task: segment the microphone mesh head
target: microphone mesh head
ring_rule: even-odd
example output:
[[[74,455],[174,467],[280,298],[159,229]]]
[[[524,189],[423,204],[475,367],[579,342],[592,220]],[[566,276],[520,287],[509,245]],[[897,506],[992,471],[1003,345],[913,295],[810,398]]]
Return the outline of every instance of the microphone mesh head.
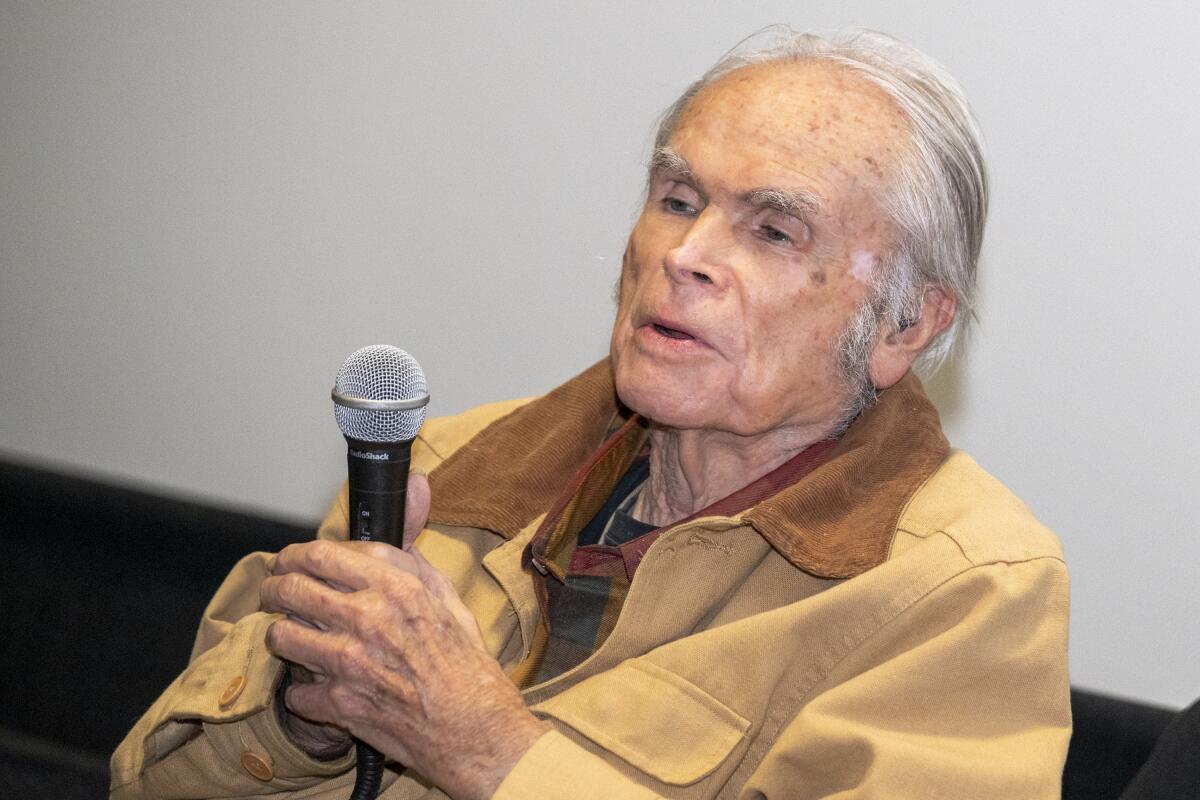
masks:
[[[358,349],[348,357],[339,370],[335,382],[335,390],[340,394],[368,400],[410,400],[425,396],[427,392],[425,376],[416,360],[404,350],[388,345],[374,345]],[[335,403],[335,415],[339,428],[345,436],[367,442],[398,442],[414,439],[425,418],[425,407],[396,411],[371,410],[350,408]]]

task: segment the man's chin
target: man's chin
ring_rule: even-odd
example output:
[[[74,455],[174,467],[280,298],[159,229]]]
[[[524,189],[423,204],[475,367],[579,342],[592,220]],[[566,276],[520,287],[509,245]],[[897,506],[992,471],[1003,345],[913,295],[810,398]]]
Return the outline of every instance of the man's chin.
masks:
[[[689,428],[704,427],[715,421],[711,417],[714,393],[704,387],[715,384],[704,368],[657,364],[635,352],[624,352],[614,362],[614,380],[618,397],[625,406],[641,415],[664,425]]]
[[[627,386],[623,388],[618,383],[617,392],[622,404],[631,410],[661,426],[681,429],[708,428],[704,407],[698,407],[695,394],[675,393],[664,387]]]

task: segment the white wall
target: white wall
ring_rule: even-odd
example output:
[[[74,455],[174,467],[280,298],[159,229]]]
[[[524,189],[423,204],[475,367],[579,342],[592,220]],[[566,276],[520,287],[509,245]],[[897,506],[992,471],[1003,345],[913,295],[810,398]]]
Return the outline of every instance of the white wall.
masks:
[[[344,449],[326,396],[339,363],[358,345],[398,343],[422,360],[434,391],[433,413],[451,413],[481,401],[544,391],[604,354],[616,263],[634,214],[653,117],[739,37],[773,20],[816,29],[858,24],[889,30],[947,63],[967,87],[987,134],[995,191],[982,280],[982,324],[965,358],[933,385],[953,439],[1014,488],[1063,537],[1074,574],[1073,677],[1079,685],[1175,705],[1200,695],[1200,647],[1197,381],[1200,90],[1200,12],[1194,2],[1163,3],[1136,12],[1127,4],[892,2],[499,4],[23,3],[1,1],[0,18],[0,451],[21,458],[299,519],[314,519],[343,475]]]

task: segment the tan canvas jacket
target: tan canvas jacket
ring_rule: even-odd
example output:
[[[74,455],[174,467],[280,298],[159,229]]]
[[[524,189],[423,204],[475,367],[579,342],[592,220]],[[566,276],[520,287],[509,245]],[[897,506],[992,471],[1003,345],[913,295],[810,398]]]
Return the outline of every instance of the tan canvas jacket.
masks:
[[[554,725],[521,760],[495,795],[504,800],[658,798],[845,798],[1023,800],[1057,797],[1070,728],[1067,646],[1068,584],[1059,543],[1014,496],[961,452],[948,450],[932,408],[911,376],[892,389],[845,434],[828,462],[785,491],[734,517],[703,517],[664,532],[641,562],[613,633],[583,665],[523,692],[532,711]],[[478,619],[487,647],[510,670],[526,656],[540,611],[520,555],[573,472],[601,442],[617,414],[608,367],[604,362],[534,402],[499,403],[428,424],[414,448],[414,464],[430,474],[434,508],[417,545],[448,576]],[[353,783],[352,754],[333,762],[314,761],[293,747],[280,728],[272,703],[283,667],[263,646],[271,616],[258,611],[257,588],[269,556],[256,552],[237,565],[206,610],[189,666],[139,721],[112,758],[112,798],[200,798],[233,797],[346,798]],[[385,775],[384,799],[444,797],[399,766]],[[346,537],[345,491],[320,528],[319,537]]]

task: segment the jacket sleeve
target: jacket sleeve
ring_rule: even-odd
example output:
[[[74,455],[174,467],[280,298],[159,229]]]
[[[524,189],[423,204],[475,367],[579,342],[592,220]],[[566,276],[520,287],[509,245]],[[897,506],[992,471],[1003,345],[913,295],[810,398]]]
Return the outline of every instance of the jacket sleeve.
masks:
[[[281,726],[275,707],[276,691],[283,676],[283,665],[265,646],[266,630],[278,616],[259,612],[258,587],[267,574],[270,554],[254,553],[241,560],[223,582],[203,615],[188,667],[152,705],[118,747],[111,760],[111,797],[115,800],[135,798],[253,797],[303,789],[351,768],[353,753],[332,761],[317,761],[294,746]],[[344,539],[346,491],[342,490],[319,529],[318,538]]]
[[[855,643],[788,719],[779,721],[772,738],[770,712],[749,734],[770,744],[737,793],[740,798],[814,798],[914,800],[969,797],[975,800],[1035,800],[1061,797],[1061,774],[1071,730],[1066,652],[1068,602],[1066,569],[1060,559],[1047,557],[1016,563],[996,563],[973,567],[944,582],[873,631],[845,631],[846,639]],[[672,795],[674,790],[648,778],[643,783],[558,732],[543,736],[501,785],[496,800],[561,798],[635,800]]]
[[[112,800],[132,798],[258,797],[303,790],[349,770],[354,760],[353,752],[332,762],[313,760],[293,745],[281,727],[273,702],[285,669],[265,648],[265,632],[276,616],[259,612],[259,585],[266,576],[271,554],[254,553],[241,560],[226,578],[203,614],[187,669],[162,694],[119,745],[110,762]],[[428,420],[414,445],[410,472],[426,474],[487,424],[529,401],[525,399],[480,406],[456,417]],[[343,487],[318,530],[318,539],[347,540],[347,486]]]
[[[1058,558],[1046,557],[1027,561],[976,566],[943,583],[869,637],[829,674],[823,687],[787,726],[745,789],[769,797],[893,798],[897,800],[962,797],[978,800],[1047,800],[1061,796],[1061,777],[1071,730],[1067,660],[1068,585],[1064,563]],[[798,794],[788,787],[804,786]]]

